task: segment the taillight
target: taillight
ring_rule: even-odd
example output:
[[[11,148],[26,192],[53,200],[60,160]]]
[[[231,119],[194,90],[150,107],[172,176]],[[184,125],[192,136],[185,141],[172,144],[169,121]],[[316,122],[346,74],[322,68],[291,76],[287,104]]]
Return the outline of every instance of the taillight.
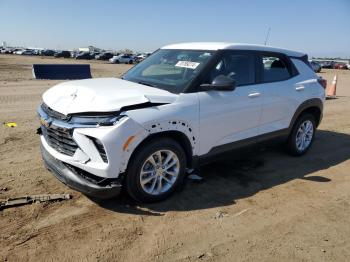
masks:
[[[319,79],[318,77],[318,82],[325,90],[327,86],[327,80],[322,78],[321,76]]]

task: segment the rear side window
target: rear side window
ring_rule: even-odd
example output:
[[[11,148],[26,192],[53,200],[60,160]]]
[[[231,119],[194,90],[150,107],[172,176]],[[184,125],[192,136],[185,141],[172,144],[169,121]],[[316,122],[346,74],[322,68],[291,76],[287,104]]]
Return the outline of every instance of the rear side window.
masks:
[[[291,67],[288,61],[282,57],[274,56],[268,56],[262,55],[260,61],[260,68],[262,68],[262,81],[265,82],[273,82],[286,80],[292,77],[290,70]]]

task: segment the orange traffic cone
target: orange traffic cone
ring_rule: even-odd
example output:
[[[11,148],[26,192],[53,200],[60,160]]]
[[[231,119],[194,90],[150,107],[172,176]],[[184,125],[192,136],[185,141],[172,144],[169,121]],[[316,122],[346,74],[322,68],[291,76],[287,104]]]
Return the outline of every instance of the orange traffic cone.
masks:
[[[333,80],[328,90],[327,94],[327,98],[336,98],[336,91],[337,79],[337,75],[335,75]]]

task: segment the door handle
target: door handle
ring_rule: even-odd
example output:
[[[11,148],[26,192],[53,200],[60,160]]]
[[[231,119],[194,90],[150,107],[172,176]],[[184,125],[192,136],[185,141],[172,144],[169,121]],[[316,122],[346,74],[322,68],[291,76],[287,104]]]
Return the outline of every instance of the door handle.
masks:
[[[248,97],[253,98],[260,96],[260,93],[256,92],[257,93],[252,93],[248,95]]]
[[[294,90],[298,91],[302,91],[306,88],[303,86],[299,86],[294,88],[296,89]]]

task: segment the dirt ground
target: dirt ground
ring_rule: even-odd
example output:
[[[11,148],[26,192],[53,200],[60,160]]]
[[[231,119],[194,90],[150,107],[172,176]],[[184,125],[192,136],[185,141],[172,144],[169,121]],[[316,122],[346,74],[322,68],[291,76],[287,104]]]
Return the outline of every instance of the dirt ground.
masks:
[[[23,206],[0,211],[0,261],[349,261],[350,251],[350,71],[329,70],[319,73],[330,82],[336,72],[338,76],[338,99],[326,101],[323,120],[312,148],[307,155],[297,158],[289,156],[279,147],[268,148],[234,161],[229,158],[206,166],[202,169],[203,181],[199,182],[187,181],[182,191],[165,202],[150,205],[136,206],[126,196],[97,203],[61,184],[43,166],[39,150],[39,137],[35,133],[39,125],[35,110],[40,103],[42,93],[59,81],[43,81],[31,79],[31,65],[35,63],[69,63],[77,61],[61,59],[0,55],[0,122],[15,121],[19,126],[12,128],[0,125],[0,199],[31,194],[58,193],[68,193],[73,195],[73,199],[67,201]],[[129,65],[112,65],[92,60],[91,65],[94,77],[117,76],[128,69]]]

